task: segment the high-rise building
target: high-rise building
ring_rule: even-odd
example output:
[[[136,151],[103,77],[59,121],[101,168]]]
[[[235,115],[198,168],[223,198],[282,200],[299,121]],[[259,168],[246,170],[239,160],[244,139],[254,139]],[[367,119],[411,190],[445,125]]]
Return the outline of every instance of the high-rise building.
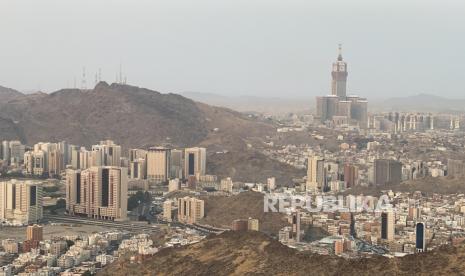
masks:
[[[10,159],[10,152],[9,141],[3,141],[2,144],[2,159],[5,163],[6,161],[8,166],[9,165]]]
[[[325,177],[324,159],[320,157],[316,156],[312,156],[314,157],[309,157],[307,160],[307,173],[306,190],[310,191],[311,190],[316,191],[314,190],[322,189],[325,184],[325,180],[326,176]]]
[[[39,171],[42,171],[42,174],[48,173],[48,169],[49,161],[48,159],[50,150],[51,151],[57,149],[57,144],[52,143],[48,143],[40,142],[35,144],[33,149],[35,156],[36,154],[36,159],[38,158],[43,159],[39,161],[42,164],[38,165],[34,164],[34,167],[37,172],[34,172],[35,175],[40,175]]]
[[[140,149],[130,149],[129,152],[129,161],[132,161],[143,158],[144,159],[146,158],[147,152],[146,150]]]
[[[34,171],[33,172],[34,166],[34,153],[31,151],[27,151],[29,152],[25,152],[24,157],[24,174],[28,175],[32,175]]]
[[[93,163],[94,158],[96,158],[96,160],[101,160],[100,155],[100,151],[87,151],[85,147],[81,147],[79,151],[78,152],[78,159],[79,169],[87,169],[93,166],[94,161]]]
[[[153,147],[148,150],[147,155],[147,179],[156,183],[161,183],[167,181],[169,177],[170,161],[170,149],[162,147]]]
[[[64,169],[70,162],[70,148],[69,144],[65,141],[63,141],[58,143],[58,149],[63,155],[63,159]]]
[[[22,162],[24,157],[25,149],[25,145],[21,144],[21,142],[19,141],[10,141],[9,144],[9,164],[18,164]]]
[[[333,64],[331,74],[332,78],[331,87],[331,95],[324,96],[316,98],[316,116],[320,121],[322,123],[328,123],[333,126],[352,125],[358,125],[360,129],[366,129],[368,125],[367,105],[368,103],[366,99],[355,96],[347,96],[347,75],[348,77],[347,63],[343,60],[341,47],[339,44],[339,53],[337,59]]]
[[[146,165],[146,159],[144,158],[139,158],[137,159],[132,160],[134,161],[130,161],[130,178],[133,179],[145,179],[147,178],[146,173],[147,172]]]
[[[300,211],[295,211],[297,212],[292,213],[292,231],[293,237],[295,242],[300,242],[301,236],[301,232],[300,228],[301,222],[301,215]]]
[[[432,114],[424,113],[407,113],[391,112],[383,116],[386,121],[393,125],[388,125],[389,129],[395,133],[399,133],[407,131],[422,131],[431,130],[435,128],[435,122],[437,119]],[[372,127],[376,128],[375,122],[375,118],[373,118]],[[381,126],[381,129],[386,130],[386,126]]]
[[[81,199],[84,200],[85,194],[87,191],[86,187],[82,187],[81,174],[81,170],[77,169],[66,169],[66,208],[68,212],[73,213],[79,213],[86,214],[87,212],[85,206],[81,206]]]
[[[26,234],[26,238],[27,240],[42,241],[43,239],[43,227],[39,225],[35,224],[34,225],[30,225],[27,227]]]
[[[100,141],[99,145],[92,145],[92,166],[115,166],[120,167],[121,150],[121,146],[117,145],[111,140]]]
[[[352,95],[347,97],[347,100],[350,101],[350,118],[355,121],[358,122],[360,128],[365,130],[368,126],[368,102],[367,100],[354,95]]]
[[[52,149],[48,154],[48,175],[51,176],[56,176],[60,175],[64,167],[63,153],[58,149]]]
[[[276,187],[276,181],[275,177],[270,177],[272,178],[268,178],[267,181],[267,187],[268,191],[273,191]]]
[[[421,213],[421,209],[417,207],[412,206],[408,208],[408,214],[407,219],[414,221],[415,221],[420,218]]]
[[[127,192],[128,188],[127,177],[127,168],[107,166],[102,166],[98,167],[93,167],[81,171],[69,169],[66,176],[67,206],[68,213],[72,215],[83,215],[94,218],[109,220],[125,220],[127,217]]]
[[[197,147],[195,148],[185,148],[184,163],[185,163],[184,168],[184,177],[188,179],[191,176],[197,177],[199,175],[205,175],[206,173],[206,149]]]
[[[163,204],[163,218],[167,221],[171,222],[172,221],[172,217],[173,201],[171,200],[166,200]]]
[[[425,224],[421,222],[419,223],[417,223],[415,228],[416,232],[416,251],[419,252],[425,252],[426,250],[426,233]]]
[[[344,169],[344,182],[346,183],[346,187],[348,188],[357,186],[358,184],[359,173],[358,172],[358,167],[350,164],[345,164]]]
[[[465,177],[465,162],[464,162],[461,160],[448,159],[447,162],[447,175],[453,177],[460,178]]]
[[[24,165],[24,170],[25,174],[33,174],[39,176],[47,175],[50,176],[56,176],[61,174],[65,167],[64,154],[60,147],[61,143],[60,144],[52,143],[38,143],[34,145],[33,150],[23,153]]]
[[[338,114],[338,109],[339,99],[337,96],[333,95],[326,95],[328,96],[317,97],[317,117],[320,118],[321,122],[324,122],[331,119]]]
[[[178,219],[179,221],[184,223],[193,224],[195,223],[199,220],[204,217],[204,201],[196,198],[186,197],[182,198],[178,198]]]
[[[28,180],[27,181],[12,180],[0,182],[0,220],[7,220],[23,224],[27,224],[36,222],[42,219],[43,214],[42,191],[42,187],[40,183]]]
[[[41,150],[35,151],[34,149],[33,156],[33,174],[36,175],[40,176],[44,175],[47,170],[46,161],[46,152]]]
[[[400,183],[402,179],[402,163],[395,160],[387,159],[376,159],[374,162],[374,166],[373,171],[374,175],[373,179],[375,185],[395,185]]]
[[[339,51],[337,59],[338,60],[334,62],[332,66],[332,71],[331,73],[332,77],[332,81],[331,85],[332,89],[332,95],[338,96],[340,98],[345,98],[346,96],[347,78],[348,74],[347,67],[347,63],[343,60],[342,53],[342,48],[340,44],[338,50]]]
[[[170,161],[171,161],[170,168],[170,178],[177,178],[182,179],[183,177],[183,168],[184,164],[183,155],[183,150],[176,149],[172,149],[170,153],[171,154]]]
[[[381,213],[381,239],[390,241],[394,240],[395,228],[395,220],[394,213],[390,211],[391,212],[385,212]]]

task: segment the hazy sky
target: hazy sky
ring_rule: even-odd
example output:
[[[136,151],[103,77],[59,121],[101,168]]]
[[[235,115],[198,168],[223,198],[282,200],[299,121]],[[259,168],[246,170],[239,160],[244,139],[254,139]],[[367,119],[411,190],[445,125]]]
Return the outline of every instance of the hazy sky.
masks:
[[[337,43],[343,43],[343,54],[349,65],[349,92],[367,97],[398,96],[411,94],[428,93],[452,97],[465,97],[465,1],[461,0],[204,0],[54,0],[0,0],[0,85],[22,90],[40,89],[50,92],[66,86],[73,87],[75,77],[80,87],[82,68],[86,66],[88,87],[93,86],[95,72],[101,67],[103,80],[114,82],[121,62],[129,84],[146,87],[163,92],[197,91],[227,95],[249,95],[283,97],[311,97],[329,92],[331,63],[337,56]]]

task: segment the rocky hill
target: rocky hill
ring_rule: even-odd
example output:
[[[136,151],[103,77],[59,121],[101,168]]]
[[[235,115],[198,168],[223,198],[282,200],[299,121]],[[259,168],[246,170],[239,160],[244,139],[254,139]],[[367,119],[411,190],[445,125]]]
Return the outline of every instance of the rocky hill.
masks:
[[[22,93],[13,89],[1,86],[0,87],[0,102],[5,102],[9,101],[13,99],[19,98],[25,96]]]
[[[202,219],[201,223],[210,225],[221,228],[230,228],[233,220],[240,219],[247,219],[251,217],[259,220],[259,227],[260,231],[275,235],[277,235],[279,230],[283,227],[289,225],[284,214],[280,213],[273,213],[269,212],[265,213],[263,210],[264,202],[264,195],[256,192],[245,192],[237,195],[228,197],[224,196],[212,196],[204,198],[205,202],[205,211],[206,217]]]
[[[93,90],[64,89],[50,94],[23,95],[12,91],[0,93],[0,119],[4,121],[0,124],[0,128],[6,128],[10,122],[14,122],[16,130],[0,132],[0,139],[8,139],[15,135],[24,142],[31,144],[40,141],[55,141],[66,140],[74,144],[89,145],[103,139],[111,138],[121,145],[128,147],[135,147],[165,143],[169,143],[176,146],[185,146],[196,145],[204,141],[207,146],[213,145],[207,141],[217,142],[223,137],[240,137],[244,138],[243,134],[254,135],[254,133],[272,131],[272,127],[263,123],[255,122],[241,114],[224,108],[219,108],[197,103],[180,95],[172,94],[162,94],[155,91],[127,85],[113,84],[109,85],[101,81]]]
[[[267,178],[271,177],[275,177],[278,184],[284,186],[292,186],[293,182],[292,179],[302,177],[306,174],[305,170],[296,168],[290,165],[272,159],[252,149],[247,149],[239,151],[230,151],[232,152],[218,154],[212,153],[207,160],[207,166],[211,174],[214,174],[220,177],[232,177],[234,181],[266,183]]]
[[[98,275],[339,275],[461,275],[465,269],[465,247],[442,247],[435,251],[406,256],[401,258],[389,258],[378,256],[371,258],[349,260],[338,257],[312,254],[289,248],[259,232],[236,232],[231,231],[215,236],[211,236],[196,244],[178,248],[164,248],[152,257],[136,263],[131,263],[126,259],[121,259],[101,271]]]

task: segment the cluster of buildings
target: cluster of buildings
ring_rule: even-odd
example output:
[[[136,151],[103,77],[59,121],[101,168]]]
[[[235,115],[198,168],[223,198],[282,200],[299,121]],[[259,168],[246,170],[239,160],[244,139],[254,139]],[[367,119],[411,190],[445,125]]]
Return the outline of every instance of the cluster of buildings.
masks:
[[[143,258],[155,254],[158,250],[150,236],[146,234],[131,235],[123,232],[113,231],[96,233],[85,235],[60,236],[44,239],[42,226],[32,225],[27,228],[26,239],[22,241],[7,239],[1,241],[0,253],[13,257],[11,263],[0,267],[0,275],[10,276],[15,275],[80,275],[86,272],[93,274],[105,266],[130,253],[133,257]],[[160,247],[167,247],[198,242],[205,237],[194,230],[177,228],[169,231],[165,238],[167,242]]]
[[[279,161],[307,171],[304,179],[296,179],[293,187],[276,189],[272,194],[277,195],[335,195],[344,190],[347,194],[356,186],[376,187],[388,194],[394,209],[389,211],[365,212],[309,212],[304,209],[288,209],[287,214],[290,225],[281,229],[278,234],[278,239],[289,246],[302,250],[308,250],[320,254],[334,254],[350,258],[376,254],[383,255],[400,256],[433,249],[445,244],[458,244],[465,240],[463,195],[454,191],[448,194],[390,192],[389,189],[397,188],[403,182],[412,180],[420,186],[429,183],[459,180],[465,178],[465,142],[457,117],[453,119],[449,130],[446,116],[426,114],[401,114],[391,113],[378,118],[377,126],[371,125],[373,121],[369,119],[368,129],[362,132],[350,130],[336,129],[330,126],[326,128],[313,128],[309,134],[310,138],[306,144],[284,144],[277,139],[269,138],[267,143],[261,148],[266,155]],[[288,123],[293,127],[307,124],[302,118],[294,116]],[[315,240],[311,237],[315,228],[323,230],[322,236]],[[388,127],[378,125],[380,120],[384,120]],[[279,132],[277,136],[284,136]]]
[[[360,167],[349,162],[345,163],[339,161],[325,160],[324,158],[317,156],[308,157],[307,166],[307,174],[305,186],[305,190],[310,191],[319,191],[323,192],[336,191],[342,191],[361,184],[360,177],[359,168]],[[391,159],[374,159],[371,165],[367,171],[370,175],[367,180],[373,185],[378,186],[386,186],[399,184],[403,179],[403,167],[401,162]]]
[[[111,140],[105,140],[93,145],[89,151],[84,147],[71,145],[66,142],[52,143],[37,143],[31,149],[17,141],[4,141],[1,145],[1,164],[10,171],[19,172],[26,176],[64,178],[66,189],[66,207],[68,214],[106,220],[127,220],[127,208],[128,188],[149,190],[150,187],[168,184],[170,191],[181,189],[182,185],[192,189],[212,186],[219,190],[228,191],[232,190],[232,182],[231,178],[218,181],[216,176],[206,175],[206,148],[198,148],[172,149],[165,147],[152,147],[146,150],[140,149],[130,149],[127,158],[122,153],[121,146],[116,144]],[[42,186],[36,181],[13,181],[0,182],[0,220],[14,223],[25,224],[38,221],[42,218]]]
[[[18,165],[23,162],[24,155],[26,147],[20,141],[14,140],[12,141],[2,141],[1,145],[0,146],[0,162],[1,160],[3,166]]]
[[[379,131],[393,133],[416,132],[425,132],[433,130],[447,130],[458,131],[463,130],[463,125],[460,123],[464,120],[463,116],[459,116],[455,114],[442,114],[440,113],[436,114],[421,112],[387,112],[383,113],[377,113],[369,115],[368,120],[368,127],[372,132]]]
[[[195,148],[187,148],[183,150],[177,149],[171,149],[163,147],[152,147],[147,150],[135,149],[130,150],[129,155],[129,166],[130,174],[132,179],[141,179],[148,180],[155,183],[160,183],[168,181],[170,179],[185,179],[191,181],[193,186],[197,180],[202,176],[206,175],[206,149],[197,147]]]
[[[57,143],[43,142],[35,144],[32,148],[28,148],[19,141],[3,141],[0,150],[1,161],[4,166],[21,172],[25,175],[43,177],[62,177],[68,168],[84,170],[93,167],[109,166],[116,167],[126,167],[129,179],[146,180],[154,184],[166,182],[170,179],[189,179],[193,182],[206,174],[206,149],[200,147],[180,149],[173,149],[165,147],[152,147],[148,149],[130,149],[128,156],[123,156],[121,146],[116,144],[111,140],[104,140],[93,146],[89,150],[84,147],[69,144],[65,141]]]
[[[337,191],[346,190],[355,186],[367,186],[374,185],[384,187],[394,186],[404,181],[414,180],[429,177],[433,178],[449,176],[458,178],[463,176],[464,169],[462,159],[465,155],[465,141],[459,133],[436,130],[420,133],[405,133],[395,134],[385,133],[362,135],[350,133],[337,133],[332,137],[325,133],[315,129],[310,135],[319,144],[278,144],[268,145],[263,148],[263,152],[269,157],[298,168],[306,170],[306,178],[302,182],[295,182],[302,190]],[[329,146],[334,146],[330,150]]]
[[[68,169],[66,173],[66,209],[69,215],[84,216],[97,219],[112,220],[127,220],[128,188],[127,182],[128,182],[127,168],[112,166],[95,166],[87,169],[81,170]]]
[[[199,199],[195,197],[184,196],[186,197],[177,198],[177,200],[173,200],[169,199],[163,202],[163,219],[168,222],[172,222],[176,219],[178,222],[190,224],[194,224],[196,223],[205,216],[205,205],[204,200]]]
[[[69,165],[66,173],[67,209],[69,214],[108,220],[126,220],[127,213],[128,182],[136,182],[136,184],[131,183],[132,187],[142,181],[143,188],[148,191],[148,182],[153,185],[168,184],[168,191],[180,190],[181,180],[187,181],[187,187],[193,187],[205,177],[206,169],[206,148],[187,148],[183,150],[170,149],[165,147],[152,147],[147,150],[137,149],[130,149],[128,160],[121,158],[121,148],[110,141],[103,141],[99,145],[93,146],[89,156],[92,166],[88,167],[81,162],[77,168]],[[81,154],[86,151],[81,150]],[[201,217],[203,217],[203,208]]]
[[[364,98],[353,95],[347,95],[347,83],[348,71],[347,64],[343,59],[341,51],[341,46],[339,46],[339,54],[337,60],[333,63],[331,75],[332,75],[332,88],[331,95],[316,97],[316,119],[327,126],[334,127],[347,127],[354,126],[360,129],[366,129],[368,126],[368,101]]]
[[[195,243],[206,237],[193,229],[171,228],[162,238],[166,241],[160,245],[156,246],[149,234],[138,234],[134,235],[117,231],[101,232],[83,235],[71,235],[53,236],[49,239],[44,239],[43,227],[39,225],[29,225],[26,231],[26,239],[19,241],[15,239],[5,239],[0,242],[0,254],[11,257],[11,261],[7,264],[0,264],[0,275],[6,276],[21,275],[45,275],[49,276],[62,275],[82,275],[83,273],[94,274],[104,267],[129,254],[133,258],[142,258],[153,255],[161,248]]]
[[[290,224],[279,231],[278,239],[283,243],[300,250],[308,250],[321,254],[334,254],[351,258],[355,257],[368,256],[375,254],[399,256],[431,250],[445,244],[458,244],[465,240],[465,199],[463,194],[439,195],[423,196],[420,192],[410,193],[395,193],[389,190],[388,193],[393,209],[377,210],[373,212],[348,212],[344,211],[328,212],[309,212],[304,209],[288,210],[288,216]],[[305,234],[313,228],[318,228],[324,231],[324,237],[313,240]],[[377,198],[371,197],[367,204],[377,205]],[[294,193],[295,191],[287,190],[286,193]]]

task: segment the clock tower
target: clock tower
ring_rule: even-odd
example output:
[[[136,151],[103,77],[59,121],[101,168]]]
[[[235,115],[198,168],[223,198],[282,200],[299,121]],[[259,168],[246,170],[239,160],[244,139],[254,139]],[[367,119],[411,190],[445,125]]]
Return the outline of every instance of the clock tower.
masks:
[[[338,49],[339,53],[338,56],[337,61],[333,63],[332,68],[332,95],[337,95],[340,99],[345,100],[346,96],[346,86],[348,73],[347,70],[347,64],[344,60],[343,62],[342,53],[342,46],[340,43]]]

